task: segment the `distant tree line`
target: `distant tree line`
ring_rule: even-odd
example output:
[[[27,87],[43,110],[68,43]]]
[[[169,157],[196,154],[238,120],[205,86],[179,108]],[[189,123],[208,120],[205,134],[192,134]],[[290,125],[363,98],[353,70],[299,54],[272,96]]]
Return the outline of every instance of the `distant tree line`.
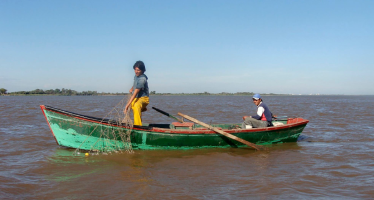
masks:
[[[37,89],[30,91],[20,91],[7,93],[7,94],[12,95],[52,95],[71,96],[88,96],[107,95],[125,95],[125,93],[107,93],[101,92],[103,93],[99,93],[96,91],[84,91],[80,92],[74,91],[76,90],[61,88],[63,89],[51,89],[47,90]],[[5,95],[7,90],[3,89],[6,91],[4,93],[1,89],[0,91]]]
[[[0,88],[0,95],[8,94],[9,95],[51,95],[72,96],[96,96],[101,95],[99,96],[106,95],[126,95],[129,93],[113,93],[103,92],[99,93],[96,91],[86,91],[78,92],[74,90],[62,88],[63,89],[51,89],[47,90],[37,89],[30,91],[20,91],[7,93],[7,90],[3,88]],[[200,93],[156,93],[156,91],[150,91],[150,95],[225,95],[238,95],[249,96],[255,94],[252,92],[245,92],[227,93],[229,92],[213,93],[206,92]],[[280,94],[269,93],[267,94],[260,94],[263,95],[278,95]]]

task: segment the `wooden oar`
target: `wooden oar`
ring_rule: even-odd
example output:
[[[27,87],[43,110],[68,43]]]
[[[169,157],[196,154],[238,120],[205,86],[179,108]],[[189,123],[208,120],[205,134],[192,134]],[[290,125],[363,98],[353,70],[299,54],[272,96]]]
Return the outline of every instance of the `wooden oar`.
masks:
[[[214,131],[227,137],[242,143],[257,150],[265,150],[266,148],[260,145],[257,145],[249,142],[233,135],[226,132],[218,129],[202,122],[198,120],[187,115],[181,114],[183,113],[178,112],[178,115],[182,116],[184,118],[201,125]]]
[[[183,123],[183,120],[180,119],[172,115],[171,115],[168,113],[157,108],[153,107],[151,108],[155,110],[158,112],[160,112],[160,113],[165,115],[178,121],[182,123]]]

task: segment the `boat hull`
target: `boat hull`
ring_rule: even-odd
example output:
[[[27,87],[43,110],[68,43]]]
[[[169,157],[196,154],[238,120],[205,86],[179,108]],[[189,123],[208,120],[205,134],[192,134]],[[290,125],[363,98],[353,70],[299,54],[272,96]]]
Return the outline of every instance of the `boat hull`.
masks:
[[[171,129],[166,125],[161,125],[151,124],[148,126],[131,128],[129,135],[123,135],[122,133],[129,130],[127,127],[119,125],[97,118],[77,114],[67,111],[56,109],[48,106],[40,105],[41,108],[57,143],[62,146],[87,150],[96,150],[100,151],[124,149],[127,145],[131,145],[132,149],[182,149],[215,148],[241,147],[246,146],[241,143],[207,129],[197,128],[192,130],[188,129]],[[242,130],[228,128],[232,125],[214,125],[217,127],[222,127],[224,131],[250,142],[261,145],[286,142],[295,142],[309,121],[301,118],[288,119],[287,124],[277,127],[258,128]],[[103,130],[109,130],[111,131],[103,134]]]

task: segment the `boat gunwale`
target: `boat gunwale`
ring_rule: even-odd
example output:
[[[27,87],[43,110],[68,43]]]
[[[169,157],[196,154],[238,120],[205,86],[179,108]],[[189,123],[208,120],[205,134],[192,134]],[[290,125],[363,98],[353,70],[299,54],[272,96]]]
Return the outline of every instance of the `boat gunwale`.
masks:
[[[44,105],[40,105],[41,108],[49,111],[57,113],[63,115],[73,118],[79,119],[84,121],[93,122],[91,123],[101,124],[105,125],[118,127],[128,129],[131,127],[119,125],[113,122],[111,124],[109,119],[99,118],[94,117],[90,116],[84,115],[79,114],[68,111],[55,108],[50,106]],[[142,130],[150,130],[151,128],[143,126],[135,126],[131,129]],[[44,115],[44,110],[43,113]]]
[[[48,120],[43,110],[47,110],[53,112],[70,117],[94,123],[117,127],[122,128],[129,129],[129,127],[120,125],[114,123],[110,123],[110,120],[102,118],[98,118],[79,114],[45,105],[40,105],[44,115],[49,125]],[[299,117],[290,119],[297,119],[302,121],[276,126],[260,128],[244,129],[221,129],[228,133],[245,133],[262,132],[280,130],[291,128],[306,124],[310,121]],[[155,127],[138,126],[134,126],[132,129],[157,133],[178,134],[217,134],[215,131],[207,129],[200,130],[178,129],[171,129]],[[50,126],[51,131],[53,132]]]
[[[300,119],[304,121],[294,123],[277,126],[267,127],[262,128],[242,129],[221,129],[224,131],[231,134],[234,133],[244,133],[261,132],[279,130],[296,127],[305,124],[306,124],[310,121],[302,118],[291,118],[294,119]],[[218,134],[214,131],[209,129],[197,130],[177,129],[169,129],[163,128],[153,127],[152,131],[157,132],[167,133],[176,134]]]

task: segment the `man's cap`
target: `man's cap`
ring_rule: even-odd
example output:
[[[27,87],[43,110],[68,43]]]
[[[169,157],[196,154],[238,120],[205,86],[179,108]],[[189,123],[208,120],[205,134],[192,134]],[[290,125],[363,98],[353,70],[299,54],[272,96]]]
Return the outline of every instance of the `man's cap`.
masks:
[[[261,98],[260,94],[254,94],[252,98],[257,100]]]

